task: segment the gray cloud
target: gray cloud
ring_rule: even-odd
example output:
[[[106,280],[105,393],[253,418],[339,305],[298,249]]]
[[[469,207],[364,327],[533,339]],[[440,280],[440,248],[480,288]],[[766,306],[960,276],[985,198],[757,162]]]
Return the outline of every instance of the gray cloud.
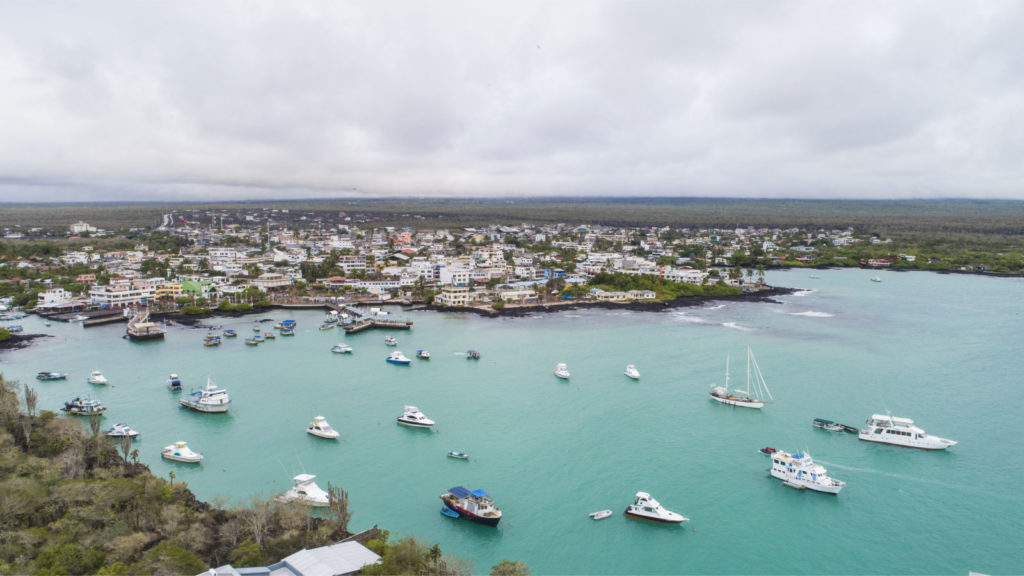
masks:
[[[6,3],[0,27],[0,192],[2,200],[185,199],[364,195],[669,195],[880,198],[901,197],[979,197],[1024,199],[1024,34],[1024,4],[1007,1],[955,2],[941,0],[909,2],[448,2]]]

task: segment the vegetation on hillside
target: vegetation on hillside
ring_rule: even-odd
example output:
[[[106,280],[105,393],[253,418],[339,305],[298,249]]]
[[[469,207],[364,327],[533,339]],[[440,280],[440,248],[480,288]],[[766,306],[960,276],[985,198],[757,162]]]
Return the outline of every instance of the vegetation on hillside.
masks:
[[[609,291],[649,290],[655,292],[658,298],[664,300],[694,296],[734,296],[744,294],[741,289],[716,282],[711,284],[701,285],[669,281],[648,274],[642,275],[619,273],[599,273],[591,278],[587,285]]]

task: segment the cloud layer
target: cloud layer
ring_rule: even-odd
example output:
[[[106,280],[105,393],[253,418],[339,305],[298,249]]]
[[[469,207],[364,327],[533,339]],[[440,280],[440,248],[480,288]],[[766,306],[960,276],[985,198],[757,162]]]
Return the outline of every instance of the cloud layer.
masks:
[[[359,196],[634,195],[885,198],[902,197],[1024,198],[1024,4],[1013,1],[707,2],[474,2],[176,2],[6,3],[0,26],[0,190],[3,200],[218,199],[264,197]]]

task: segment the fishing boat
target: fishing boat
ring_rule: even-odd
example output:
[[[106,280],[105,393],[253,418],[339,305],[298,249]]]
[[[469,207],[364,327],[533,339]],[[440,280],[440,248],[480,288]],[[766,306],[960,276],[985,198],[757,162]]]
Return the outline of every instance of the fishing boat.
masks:
[[[237,331],[233,329],[225,329],[222,333],[224,337],[228,337],[230,338],[237,337]]]
[[[338,311],[334,310],[330,310],[325,316],[323,323],[337,324],[339,315]]]
[[[324,331],[333,329],[335,326],[335,324],[329,323],[323,323],[319,326],[319,330]]]
[[[447,452],[447,457],[455,459],[465,460],[469,460],[469,455],[463,452],[451,450]]]
[[[221,337],[217,336],[207,336],[204,340],[203,344],[207,347],[219,346],[221,343]]]
[[[262,330],[258,323],[252,327],[252,331],[256,333],[260,333]]]
[[[181,381],[177,374],[171,373],[167,381],[167,385],[170,390],[181,391],[182,387]]]
[[[294,336],[294,329],[290,328],[280,329],[279,334],[282,336]]]
[[[728,405],[747,408],[761,409],[765,404],[771,402],[773,398],[754,357],[752,350],[747,346],[747,378],[745,390],[729,390],[729,359],[727,355],[725,385],[713,387],[710,392],[710,397],[717,402]]]
[[[262,336],[255,336],[251,339],[254,341],[258,343],[262,343],[266,341],[265,340]]]
[[[844,482],[829,477],[825,468],[815,463],[807,452],[790,454],[780,450],[771,454],[772,460],[772,466],[769,470],[771,476],[781,480],[788,486],[799,489],[808,489],[833,495],[838,494],[845,485]]]
[[[89,384],[104,385],[109,384],[109,380],[98,370],[93,370],[90,374],[87,380]]]
[[[429,359],[431,358],[430,352],[424,349],[419,349],[421,350],[417,350],[416,355],[417,358],[430,360]]]
[[[956,445],[956,441],[927,434],[920,428],[914,425],[914,421],[908,418],[895,417],[890,414],[884,415],[874,414],[867,421],[868,427],[859,431],[859,439],[867,441],[928,450],[941,450]]]
[[[400,365],[409,365],[412,361],[406,357],[405,357],[403,353],[399,351],[395,351],[390,354],[386,357],[386,362],[393,364]]]
[[[279,495],[277,499],[283,502],[296,502],[314,507],[327,507],[329,504],[329,494],[318,486],[314,481],[315,475],[309,474],[299,474],[293,478],[293,487],[283,494]]]
[[[397,346],[398,342],[395,338],[389,335],[384,338],[384,343],[388,346]]]
[[[284,329],[294,329],[296,322],[295,320],[284,320],[274,325],[275,329],[283,330]]]
[[[632,379],[636,380],[640,378],[640,374],[638,370],[634,365],[630,364],[625,367],[624,375]]]
[[[398,423],[409,427],[420,428],[429,428],[434,426],[435,422],[424,415],[417,407],[408,405],[405,406],[403,415],[397,418]]]
[[[327,439],[335,439],[340,436],[339,432],[332,427],[326,420],[325,417],[317,415],[309,424],[306,430],[308,434]]]
[[[843,425],[834,422],[830,420],[815,418],[812,422],[812,426],[819,428],[831,431],[844,431]]]
[[[192,451],[187,445],[186,441],[177,441],[174,444],[164,447],[160,455],[165,459],[187,463],[199,463],[203,458],[202,454]]]
[[[558,363],[553,371],[555,376],[561,379],[566,379],[566,380],[570,378],[570,374],[565,363]]]
[[[47,372],[43,371],[45,372],[40,372],[36,375],[36,379],[39,380],[44,381],[63,380],[67,378],[67,374],[60,372]]]
[[[624,512],[627,517],[659,523],[670,524],[677,524],[689,520],[685,516],[668,510],[661,506],[659,502],[651,497],[647,492],[637,492],[634,503],[628,506]]]
[[[352,348],[348,345],[342,342],[338,344],[331,348],[332,353],[344,354],[352,352]]]
[[[251,346],[258,346],[259,342],[254,338],[247,338],[249,339],[245,339],[245,344]]]
[[[480,354],[477,350],[471,349],[466,352],[466,355],[467,359],[477,360],[480,359]]]
[[[128,425],[124,423],[117,423],[105,432],[106,436],[116,438],[128,437],[133,439],[138,437],[139,433],[133,429]]]
[[[446,507],[458,513],[460,517],[464,518],[470,521],[492,527],[496,527],[501,520],[502,514],[500,510],[494,506],[494,502],[485,490],[479,489],[470,491],[461,486],[455,486],[440,496]]]
[[[106,410],[99,400],[93,400],[88,398],[77,397],[64,403],[64,407],[60,409],[69,415],[86,416],[94,416],[103,414]]]
[[[612,515],[612,511],[610,509],[602,510],[590,513],[589,515],[592,519],[597,520],[603,519],[608,517]]]
[[[219,387],[215,385],[210,377],[208,377],[206,386],[202,389],[192,392],[187,396],[179,399],[179,404],[187,408],[201,412],[216,413],[227,412],[230,403],[230,399],[225,389]]]
[[[263,332],[263,337],[266,339],[276,339],[276,335],[272,332],[268,331]]]

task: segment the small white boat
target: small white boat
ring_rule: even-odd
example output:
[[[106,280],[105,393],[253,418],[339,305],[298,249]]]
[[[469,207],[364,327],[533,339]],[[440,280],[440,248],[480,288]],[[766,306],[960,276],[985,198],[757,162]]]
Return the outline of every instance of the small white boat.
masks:
[[[428,361],[431,357],[430,352],[424,349],[421,349],[416,351],[416,357],[422,359],[428,359]]]
[[[183,406],[197,411],[210,413],[214,412],[218,413],[227,411],[231,401],[225,389],[219,387],[213,383],[212,379],[208,377],[206,387],[200,390],[191,393],[187,396],[179,399],[179,403]]]
[[[106,436],[114,438],[130,437],[134,439],[139,436],[139,433],[126,424],[119,422],[106,431]]]
[[[88,378],[88,383],[92,384],[101,385],[107,385],[109,382],[107,378],[98,370],[93,370]]]
[[[399,365],[409,365],[412,361],[403,355],[402,351],[395,351],[390,354],[386,358],[386,362]]]
[[[352,348],[346,344],[342,342],[332,347],[331,351],[334,353],[343,354],[352,352]]]
[[[397,341],[394,337],[390,336],[386,336],[384,340],[384,343],[388,346],[397,346],[398,342]]]
[[[668,510],[663,507],[646,492],[638,492],[633,504],[627,507],[624,513],[627,517],[659,523],[677,524],[689,520],[685,516]]]
[[[405,406],[403,415],[397,418],[398,423],[406,426],[418,428],[429,428],[433,426],[435,422],[426,417],[416,406]]]
[[[555,376],[561,379],[570,379],[570,374],[565,363],[558,363],[553,372]]]
[[[176,441],[173,445],[165,446],[160,455],[165,459],[188,463],[199,463],[203,458],[202,454],[192,451],[187,445],[186,441]]]
[[[626,366],[624,373],[629,378],[636,380],[640,378],[640,374],[638,370],[634,365],[631,364]]]
[[[465,460],[469,460],[469,455],[463,452],[451,450],[447,452],[447,456],[451,458]]]
[[[325,507],[329,505],[329,495],[314,482],[315,475],[307,474],[300,474],[293,478],[294,485],[291,489],[277,497],[278,500],[284,502],[297,502],[314,507]]]
[[[825,468],[815,463],[808,453],[797,453],[791,454],[778,450],[771,454],[772,466],[769,470],[771,476],[781,480],[788,486],[799,489],[808,489],[835,495],[845,486],[844,482],[829,477]]]
[[[337,439],[340,435],[338,431],[332,428],[323,416],[315,416],[312,422],[310,422],[306,430],[309,434],[323,438],[332,439]]]
[[[606,518],[612,515],[612,511],[608,509],[590,513],[589,516],[595,520],[598,520]]]
[[[882,282],[881,278],[876,276],[877,277],[872,277],[871,280],[873,282],[878,282],[878,283]]]

